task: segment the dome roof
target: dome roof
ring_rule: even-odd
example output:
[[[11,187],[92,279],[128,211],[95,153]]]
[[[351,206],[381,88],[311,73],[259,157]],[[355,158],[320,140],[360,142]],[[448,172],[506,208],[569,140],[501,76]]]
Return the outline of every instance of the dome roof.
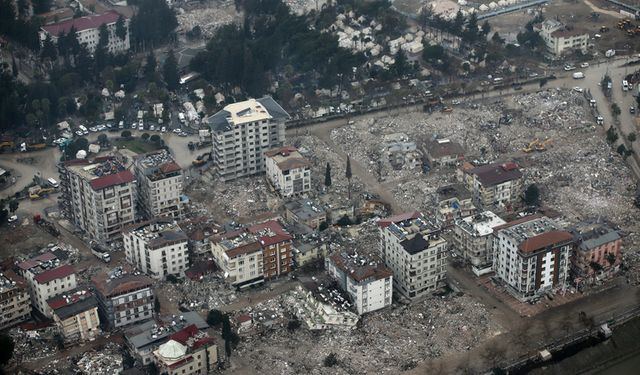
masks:
[[[187,347],[178,342],[174,340],[170,340],[159,347],[158,352],[161,356],[167,359],[177,359],[185,355]]]

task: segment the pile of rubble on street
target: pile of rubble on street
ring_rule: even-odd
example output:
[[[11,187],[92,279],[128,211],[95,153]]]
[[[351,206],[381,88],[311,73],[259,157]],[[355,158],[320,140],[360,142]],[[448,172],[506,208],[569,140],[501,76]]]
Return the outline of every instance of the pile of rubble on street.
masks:
[[[123,360],[120,346],[114,343],[109,343],[98,350],[94,350],[83,353],[81,358],[78,359],[76,363],[79,373],[90,375],[116,375],[123,371]]]
[[[259,305],[252,311],[256,326],[268,324],[270,329],[258,329],[249,332],[240,345],[238,356],[242,356],[246,363],[251,363],[257,372],[267,371],[273,374],[294,374],[298,373],[325,374],[345,373],[354,374],[383,373],[396,373],[402,369],[407,369],[426,359],[468,350],[479,342],[499,333],[500,328],[491,321],[490,315],[483,305],[466,296],[457,297],[449,296],[432,298],[407,306],[395,306],[363,316],[358,326],[352,330],[333,329],[321,331],[310,331],[303,326],[292,332],[286,330],[289,312],[282,296]],[[337,367],[323,367],[323,360],[331,353],[336,353],[339,363]],[[272,359],[265,363],[264,358]]]
[[[223,280],[221,276],[214,274],[203,275],[202,281],[193,281],[186,277],[181,283],[174,284],[170,282],[163,282],[158,284],[158,292],[165,296],[171,303],[184,308],[195,311],[203,310],[207,311],[234,302],[237,298],[236,294],[232,288]]]

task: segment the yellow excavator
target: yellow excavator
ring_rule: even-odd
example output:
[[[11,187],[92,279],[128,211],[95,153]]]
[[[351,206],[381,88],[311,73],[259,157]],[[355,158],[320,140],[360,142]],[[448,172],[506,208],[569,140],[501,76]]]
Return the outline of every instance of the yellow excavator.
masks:
[[[535,148],[538,143],[539,143],[539,139],[536,139],[531,142],[524,148],[522,150],[523,152],[528,153],[532,152]]]
[[[546,140],[542,142],[538,142],[535,146],[535,150],[538,151],[546,151],[547,147],[547,145],[553,141],[551,138],[547,138]]]

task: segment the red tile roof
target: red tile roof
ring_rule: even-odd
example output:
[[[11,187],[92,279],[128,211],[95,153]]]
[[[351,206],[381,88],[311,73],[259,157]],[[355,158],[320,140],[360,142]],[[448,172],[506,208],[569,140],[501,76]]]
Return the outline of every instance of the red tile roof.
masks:
[[[90,181],[91,187],[95,190],[100,190],[109,187],[122,184],[129,183],[135,180],[134,176],[129,170],[125,170],[117,173],[97,178]]]
[[[243,314],[239,316],[238,315],[237,321],[240,323],[242,323],[253,320],[252,319],[251,316],[247,314]]]
[[[181,168],[177,163],[173,162],[168,162],[170,163],[166,163],[159,166],[160,171],[163,173],[169,173],[182,170],[181,169]]]
[[[421,213],[418,211],[411,211],[413,212],[408,212],[400,214],[379,220],[377,224],[380,228],[385,228],[393,223],[397,223],[403,221],[415,219],[421,216]]]
[[[551,231],[529,238],[518,245],[519,250],[525,253],[531,253],[541,249],[547,248],[547,247],[564,243],[568,241],[572,241],[573,237],[570,232],[564,231]]]
[[[263,246],[269,246],[278,243],[289,241],[293,238],[285,231],[281,225],[275,220],[270,220],[270,221],[252,226],[247,229],[253,234],[257,235],[259,240]],[[266,234],[270,231],[272,235]]]
[[[258,242],[253,242],[251,243],[237,247],[233,249],[226,251],[227,256],[231,258],[233,258],[240,255],[252,253],[254,252],[261,251],[261,244]]]
[[[283,146],[285,147],[281,147],[269,150],[264,152],[265,157],[272,157],[276,155],[281,154],[284,156],[286,156],[292,152],[298,151],[296,147],[290,146]]]
[[[215,343],[215,339],[212,337],[205,337],[195,341],[192,345],[192,350],[195,350],[199,348],[208,344],[213,344]]]
[[[501,184],[508,181],[516,180],[522,177],[522,173],[519,169],[519,167],[516,163],[510,162],[504,163],[495,163],[481,166],[466,170],[466,173],[475,175],[482,185],[487,186],[493,186]]]
[[[73,267],[69,265],[64,265],[57,268],[43,272],[39,274],[34,277],[35,281],[42,284],[49,282],[53,280],[60,279],[66,277],[75,273],[75,271]]]
[[[57,258],[53,253],[49,252],[47,252],[36,257],[18,264],[18,267],[23,270],[27,270],[36,266],[43,262],[49,261],[57,259]]]
[[[184,345],[187,345],[187,340],[188,342],[189,338],[194,337],[199,331],[196,325],[192,324],[188,326],[170,336],[170,339],[174,340]]]
[[[120,14],[115,11],[111,10],[102,14],[82,17],[69,20],[55,24],[53,24],[44,26],[41,28],[51,35],[58,37],[62,33],[67,34],[73,26],[77,31],[81,31],[89,29],[94,29],[99,27],[103,24],[108,24],[115,23],[120,16]]]

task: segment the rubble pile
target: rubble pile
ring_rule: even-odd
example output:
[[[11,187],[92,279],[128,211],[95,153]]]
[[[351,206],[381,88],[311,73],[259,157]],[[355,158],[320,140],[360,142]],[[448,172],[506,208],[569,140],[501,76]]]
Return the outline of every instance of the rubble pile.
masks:
[[[181,283],[175,284],[168,282],[163,282],[158,285],[159,293],[163,294],[170,302],[184,308],[195,311],[202,310],[210,310],[234,302],[237,298],[236,294],[222,278],[217,275],[209,274],[204,276],[201,281],[192,281],[186,277]]]
[[[394,307],[365,315],[359,327],[354,330],[330,330],[314,332],[301,328],[292,333],[282,329],[263,331],[242,341],[238,353],[248,359],[245,363],[252,363],[257,371],[266,370],[275,374],[316,373],[347,373],[356,374],[379,373],[396,373],[401,369],[429,358],[467,350],[488,337],[498,334],[500,328],[491,321],[489,313],[482,304],[476,302],[470,297],[448,297],[428,299],[409,306]],[[281,311],[284,300],[276,299],[260,304],[260,311],[266,311],[285,327],[284,314],[275,311]],[[339,367],[326,368],[321,361],[332,352],[338,356]],[[268,363],[259,359],[272,358]]]
[[[9,334],[12,338],[14,342],[14,352],[13,359],[18,363],[35,361],[53,356],[57,353],[57,348],[51,339],[51,335],[38,331],[26,331],[19,328],[14,328],[9,331]]]
[[[90,375],[115,375],[120,373],[123,369],[123,359],[118,345],[114,343],[109,343],[99,350],[93,350],[84,353],[80,359],[76,363],[79,373]]]
[[[320,11],[327,2],[326,0],[284,0],[283,3],[287,5],[290,9],[291,13],[299,15],[303,15],[309,13],[311,10]]]
[[[231,23],[239,19],[239,15],[237,13],[233,2],[213,2],[214,6],[208,4],[190,3],[188,7],[186,5],[182,10],[177,13],[177,18],[180,29],[185,32],[190,31],[196,26],[200,26],[203,40],[207,40],[211,38],[215,32],[217,28]]]

